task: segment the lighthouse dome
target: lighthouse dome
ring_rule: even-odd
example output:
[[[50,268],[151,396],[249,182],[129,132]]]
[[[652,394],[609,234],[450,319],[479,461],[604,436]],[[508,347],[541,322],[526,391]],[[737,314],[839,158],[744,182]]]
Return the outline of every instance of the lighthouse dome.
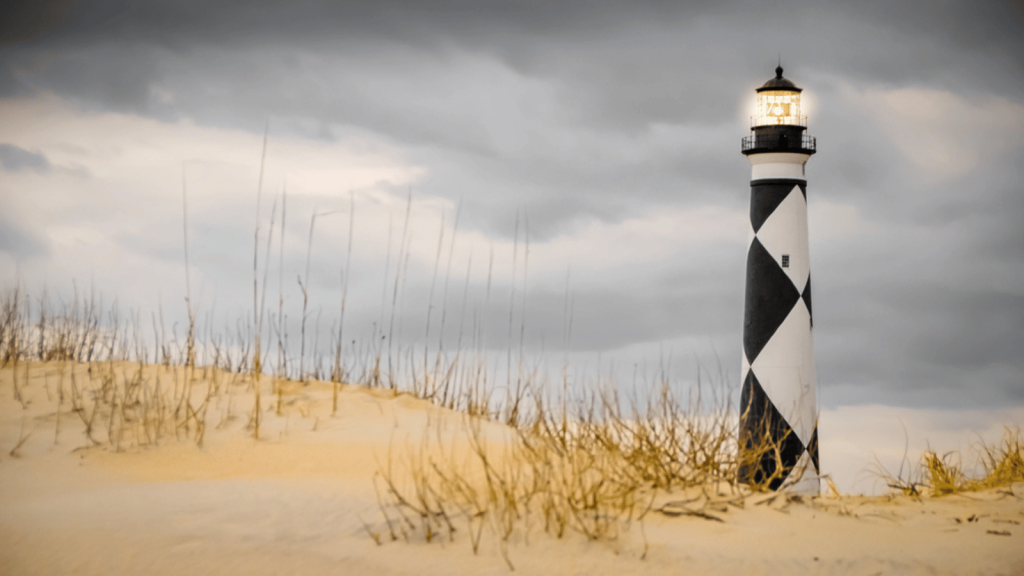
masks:
[[[781,90],[801,93],[802,89],[798,87],[791,81],[783,77],[783,69],[780,64],[775,70],[776,76],[764,83],[756,92]]]

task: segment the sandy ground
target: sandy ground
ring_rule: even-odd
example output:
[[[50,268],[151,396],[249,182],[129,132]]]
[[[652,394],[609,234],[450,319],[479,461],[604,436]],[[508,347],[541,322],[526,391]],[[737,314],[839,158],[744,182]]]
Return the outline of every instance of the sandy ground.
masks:
[[[138,434],[123,434],[120,452],[107,441],[108,421],[91,432],[100,445],[91,447],[70,399],[71,373],[78,389],[95,390],[102,380],[98,366],[48,364],[0,370],[0,574],[305,574],[509,574],[495,536],[485,533],[479,554],[473,554],[466,531],[456,531],[454,539],[373,542],[367,531],[384,526],[371,479],[381,463],[432,436],[457,451],[464,449],[466,417],[409,397],[352,387],[341,389],[338,413],[332,416],[330,384],[291,385],[280,417],[273,398],[265,394],[261,440],[254,440],[246,426],[253,395],[246,381],[220,374],[220,392],[210,403],[203,445],[167,434],[146,446],[134,445]],[[754,495],[714,512],[722,521],[652,513],[611,542],[592,542],[575,533],[558,540],[537,527],[512,539],[507,556],[520,574],[1024,574],[1024,482],[997,491],[935,498],[835,496],[795,500]],[[166,388],[184,384],[182,370],[124,364],[113,369],[161,381]],[[483,435],[499,448],[510,432],[497,424],[484,424]]]

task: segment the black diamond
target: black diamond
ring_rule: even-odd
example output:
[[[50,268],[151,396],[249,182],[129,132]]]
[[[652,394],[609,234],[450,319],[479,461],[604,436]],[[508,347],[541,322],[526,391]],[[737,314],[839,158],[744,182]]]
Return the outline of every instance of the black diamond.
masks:
[[[757,356],[791,311],[801,296],[788,276],[755,236],[748,253],[744,329],[744,349],[749,363],[753,364]]]
[[[818,452],[818,435],[817,428],[816,425],[808,446],[808,451],[815,468],[815,472],[820,475],[819,459]]]
[[[798,462],[805,449],[803,444],[785,419],[770,400],[751,369],[744,383],[741,395],[739,441],[739,446],[746,455],[741,458],[738,474],[740,482],[756,485],[760,485],[768,480],[768,489],[777,490]]]
[[[770,183],[752,183],[751,188],[750,219],[754,232],[757,233],[762,225],[789,194],[797,183],[793,181],[789,182],[780,182],[776,180]]]
[[[803,292],[801,296],[806,306],[808,313],[811,318],[811,325],[813,328],[813,316],[811,302],[811,286],[810,275],[808,275],[808,279]]]

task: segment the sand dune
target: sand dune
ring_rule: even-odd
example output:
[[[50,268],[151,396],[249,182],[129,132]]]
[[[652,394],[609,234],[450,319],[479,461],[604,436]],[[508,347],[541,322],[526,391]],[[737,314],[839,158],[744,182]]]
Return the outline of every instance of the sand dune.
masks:
[[[265,383],[260,440],[253,439],[249,423],[253,397],[248,377],[197,369],[197,390],[217,380],[218,394],[209,396],[201,447],[194,432],[165,422],[162,430],[139,421],[118,421],[100,409],[90,433],[97,446],[85,435],[90,393],[97,394],[106,375],[139,376],[167,387],[187,385],[182,367],[47,363],[0,368],[0,574],[438,574],[509,574],[497,537],[484,531],[479,553],[474,555],[466,528],[457,524],[453,541],[445,534],[428,543],[418,537],[375,543],[369,532],[386,534],[373,483],[374,473],[390,458],[399,467],[406,455],[426,446],[443,446],[454,456],[467,449],[467,417],[406,395],[345,385],[340,389],[337,413],[332,415],[331,383],[286,383],[279,415],[269,379]],[[591,541],[572,531],[559,540],[537,526],[515,533],[505,553],[518,574],[1024,574],[1024,482],[985,492],[926,498],[837,496],[798,499],[774,494],[711,494],[708,517],[651,512],[610,541]],[[494,423],[482,423],[481,434],[499,455],[514,431]],[[678,492],[656,496],[665,513],[695,495]],[[71,381],[80,394],[73,403]]]

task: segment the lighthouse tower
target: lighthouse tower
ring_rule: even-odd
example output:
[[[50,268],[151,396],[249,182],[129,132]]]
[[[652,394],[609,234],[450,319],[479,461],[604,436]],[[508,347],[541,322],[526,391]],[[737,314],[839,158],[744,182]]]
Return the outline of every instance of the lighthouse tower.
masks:
[[[742,139],[742,152],[752,164],[750,212],[750,241],[747,257],[739,443],[741,482],[774,490],[783,487],[798,493],[817,494],[819,490],[816,387],[813,361],[811,288],[809,259],[805,165],[816,150],[816,139],[806,134],[806,117],[801,114],[801,89],[784,77],[781,65],[775,70],[776,76],[757,89],[757,113],[751,117],[751,135]]]

